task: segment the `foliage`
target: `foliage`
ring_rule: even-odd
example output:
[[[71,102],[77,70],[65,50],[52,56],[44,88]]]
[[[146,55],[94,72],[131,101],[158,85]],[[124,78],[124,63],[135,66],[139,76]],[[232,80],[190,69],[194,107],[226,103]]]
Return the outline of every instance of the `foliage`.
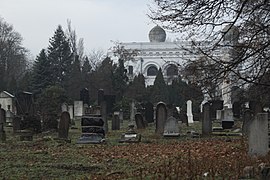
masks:
[[[126,96],[139,102],[147,101],[148,99],[146,95],[145,79],[143,75],[144,74],[139,73],[138,75],[134,77],[133,81],[129,83],[128,88],[125,93]]]
[[[161,101],[167,103],[168,103],[168,94],[169,96],[167,86],[165,82],[161,68],[160,68],[155,79],[154,84],[151,90],[151,99],[152,103],[156,103]]]
[[[0,17],[0,83],[0,91],[4,90],[13,91],[17,86],[16,82],[14,80],[18,79],[23,75],[26,70],[28,62],[27,61],[27,51],[22,45],[22,38],[20,34],[14,30],[13,26],[6,22]],[[8,87],[9,85],[13,87]]]
[[[198,53],[202,54],[211,60],[210,69],[214,69],[210,77],[208,73],[201,77],[197,76],[199,84],[205,81],[202,85],[205,84],[209,86],[209,82],[220,83],[220,79],[229,74],[241,80],[243,84],[248,83],[262,84],[260,80],[268,70],[270,65],[269,57],[270,53],[269,44],[269,27],[270,23],[269,19],[270,5],[269,1],[259,0],[255,2],[251,0],[226,1],[220,0],[213,1],[211,0],[197,0],[199,1],[186,0],[182,1],[178,0],[155,0],[155,6],[152,5],[150,17],[153,21],[161,22],[165,28],[175,32],[185,32],[187,39],[198,39],[202,42],[207,41],[207,46],[202,47],[200,43],[191,42],[194,46],[194,54]],[[230,57],[232,61],[227,61],[225,56],[215,56],[216,52],[220,50],[225,53],[231,53]],[[200,70],[206,68],[207,64],[203,65]],[[263,84],[269,87],[269,81]],[[194,60],[189,60],[189,65]]]

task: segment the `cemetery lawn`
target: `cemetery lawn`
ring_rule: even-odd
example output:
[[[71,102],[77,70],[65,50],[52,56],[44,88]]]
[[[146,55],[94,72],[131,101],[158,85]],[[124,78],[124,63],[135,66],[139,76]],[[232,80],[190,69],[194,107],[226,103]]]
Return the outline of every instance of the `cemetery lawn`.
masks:
[[[252,158],[247,155],[247,146],[246,139],[241,137],[217,136],[198,138],[191,138],[186,136],[186,131],[195,130],[200,133],[200,123],[196,123],[188,127],[181,125],[181,136],[177,138],[165,138],[155,135],[154,130],[154,125],[150,125],[144,130],[136,131],[142,134],[142,142],[133,144],[118,143],[121,134],[126,131],[127,124],[124,124],[122,129],[118,131],[110,131],[106,136],[106,144],[91,144],[84,145],[75,144],[81,133],[80,127],[77,129],[70,129],[69,136],[71,139],[71,143],[54,140],[57,136],[57,132],[49,132],[35,135],[33,142],[20,142],[18,136],[14,135],[7,129],[7,142],[0,144],[0,177],[3,179],[163,179],[167,178],[176,179],[237,179],[242,176],[243,167],[250,166],[258,167],[261,162],[270,164],[270,156],[264,157]]]

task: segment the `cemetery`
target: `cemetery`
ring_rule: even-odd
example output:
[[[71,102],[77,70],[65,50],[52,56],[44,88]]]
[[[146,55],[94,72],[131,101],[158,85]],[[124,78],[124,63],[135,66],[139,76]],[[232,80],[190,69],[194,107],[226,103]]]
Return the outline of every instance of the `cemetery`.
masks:
[[[253,1],[249,0],[238,1],[208,0],[199,1],[155,0],[149,2],[137,1],[77,1],[71,0],[54,3],[37,2],[38,7],[34,6],[36,1],[23,2],[5,1],[0,7],[0,179],[70,179],[111,180],[119,179],[164,180],[270,180],[270,62],[269,19],[270,3],[266,0]],[[73,17],[75,24],[80,25],[78,32],[87,36],[87,41],[79,37],[69,18],[65,27],[59,24],[50,38],[47,33],[52,29],[51,25],[58,21],[62,22],[64,17]],[[89,45],[84,47],[84,42],[90,41],[92,45],[103,44],[103,38],[112,43],[105,51],[97,49],[89,50]],[[142,13],[149,19],[139,24],[135,19],[141,16],[141,3],[147,6],[148,11]],[[36,43],[35,48],[43,47],[35,54],[22,44],[24,39],[29,43]],[[21,23],[20,30],[27,29],[25,38],[13,28]],[[1,16],[6,14],[11,23],[5,21]],[[48,44],[45,48],[43,36],[47,38]],[[152,26],[147,33],[145,28],[146,24]],[[142,37],[142,31],[147,35]]]
[[[107,114],[107,100],[103,90],[99,90],[99,106],[88,106],[83,100],[77,101],[72,104],[62,103],[61,108],[62,113],[57,121],[58,125],[57,131],[48,131],[36,132],[27,126],[23,125],[26,119],[33,119],[34,116],[21,117],[16,115],[8,122],[4,109],[1,113],[1,146],[0,150],[2,177],[15,178],[31,178],[38,177],[47,179],[70,178],[75,179],[79,178],[98,179],[122,179],[138,177],[142,179],[164,179],[168,178],[177,179],[243,179],[254,178],[269,179],[270,175],[269,132],[269,117],[267,112],[254,114],[254,109],[247,109],[242,119],[235,120],[232,127],[223,124],[221,119],[227,119],[225,111],[220,114],[220,107],[213,107],[221,103],[211,102],[204,103],[199,121],[193,119],[189,101],[187,105],[186,118],[176,115],[172,107],[163,102],[153,104],[142,107],[131,104],[128,119],[121,118],[118,112],[114,112],[112,116]],[[24,97],[21,93],[20,97],[24,103],[28,102],[28,109],[32,106],[30,102],[29,93]],[[15,121],[21,121],[17,126]]]

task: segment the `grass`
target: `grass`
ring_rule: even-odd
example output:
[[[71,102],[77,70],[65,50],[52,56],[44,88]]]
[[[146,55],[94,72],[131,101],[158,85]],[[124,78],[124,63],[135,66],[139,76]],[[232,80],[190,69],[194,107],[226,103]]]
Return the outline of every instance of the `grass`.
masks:
[[[77,129],[70,129],[69,134],[71,143],[53,140],[57,136],[57,132],[49,132],[35,135],[33,142],[20,142],[18,136],[13,134],[9,129],[6,129],[7,135],[7,141],[0,144],[0,177],[4,179],[167,179],[214,179],[225,178],[235,179],[240,177],[244,167],[252,165],[256,168],[260,162],[270,163],[270,157],[256,158],[252,158],[247,155],[247,147],[246,140],[240,137],[228,138],[230,137],[210,137],[195,139],[186,136],[187,132],[193,130],[201,133],[201,123],[195,123],[187,127],[185,124],[179,124],[181,131],[181,136],[178,138],[164,138],[154,133],[155,128],[153,124],[149,124],[146,130],[137,130],[142,136],[142,142],[134,144],[118,143],[121,134],[127,130],[128,122],[126,121],[121,125],[121,129],[116,131],[110,131],[111,123],[109,120],[109,131],[106,135],[106,144],[91,144],[84,145],[75,143],[81,134],[80,122],[76,121],[76,125]],[[207,177],[202,176],[206,173]]]

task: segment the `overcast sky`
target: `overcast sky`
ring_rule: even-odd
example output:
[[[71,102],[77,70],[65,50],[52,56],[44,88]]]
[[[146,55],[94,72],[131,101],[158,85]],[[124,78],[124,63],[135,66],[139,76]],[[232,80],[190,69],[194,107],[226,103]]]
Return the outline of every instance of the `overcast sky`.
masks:
[[[71,19],[72,26],[76,31],[79,38],[83,38],[86,54],[95,49],[103,49],[105,52],[109,47],[113,45],[111,41],[130,42],[144,42],[148,41],[148,33],[151,28],[155,26],[147,16],[148,11],[148,5],[152,5],[152,0],[0,0],[0,16],[7,22],[13,25],[15,30],[21,34],[24,39],[23,44],[30,51],[33,56],[36,56],[42,48],[47,48],[50,36],[51,38],[58,25],[62,25],[65,30],[67,26],[67,19]]]

